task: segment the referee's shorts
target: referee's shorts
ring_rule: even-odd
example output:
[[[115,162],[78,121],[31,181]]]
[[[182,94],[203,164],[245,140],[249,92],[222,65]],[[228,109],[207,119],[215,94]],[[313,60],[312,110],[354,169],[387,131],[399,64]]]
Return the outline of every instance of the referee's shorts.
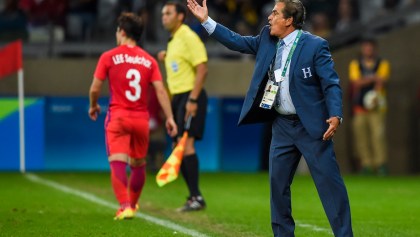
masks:
[[[203,136],[204,132],[205,125],[205,121],[207,110],[207,106],[208,100],[207,95],[204,88],[197,99],[198,100],[197,105],[198,109],[197,110],[196,116],[192,118],[190,128],[188,133],[189,137],[193,137],[197,140],[201,140]],[[174,118],[176,123],[178,127],[178,137],[182,137],[184,130],[185,122],[186,104],[190,95],[190,91],[182,93],[173,95],[172,102],[172,109],[174,114]]]

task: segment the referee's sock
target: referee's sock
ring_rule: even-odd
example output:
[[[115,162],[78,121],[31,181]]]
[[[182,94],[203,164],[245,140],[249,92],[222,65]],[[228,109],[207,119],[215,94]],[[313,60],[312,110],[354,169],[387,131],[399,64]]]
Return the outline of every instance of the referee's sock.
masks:
[[[199,188],[199,162],[198,158],[196,154],[192,154],[190,155],[184,156],[183,161],[181,165],[181,171],[185,179],[190,193],[190,197],[199,196],[201,195]]]
[[[127,184],[126,163],[121,161],[112,161],[110,162],[111,172],[111,181],[114,192],[117,199],[120,204],[121,208],[125,208],[130,206],[130,202],[128,193],[127,188]]]
[[[181,163],[181,168],[180,166],[181,173],[186,183],[189,190],[190,190],[190,183],[189,185],[190,181],[189,174],[188,172],[186,163],[187,163],[185,158],[187,157],[183,157],[183,161]]]

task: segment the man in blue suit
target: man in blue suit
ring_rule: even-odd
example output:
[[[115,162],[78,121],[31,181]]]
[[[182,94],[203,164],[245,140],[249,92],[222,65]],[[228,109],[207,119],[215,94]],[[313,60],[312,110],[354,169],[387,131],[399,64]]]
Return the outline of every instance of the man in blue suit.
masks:
[[[342,93],[339,83],[339,79],[334,67],[327,41],[302,30],[305,16],[305,8],[299,0],[275,0],[275,5],[268,19],[269,25],[264,27],[258,36],[242,36],[217,23],[208,16],[208,11],[205,0],[202,7],[194,0],[187,0],[189,9],[196,17],[211,36],[230,49],[244,53],[256,55],[256,62],[250,86],[244,102],[238,124],[272,121],[272,140],[270,148],[270,181],[271,219],[274,236],[294,236],[295,225],[291,211],[291,194],[290,187],[301,156],[305,158],[314,181],[327,216],[335,236],[340,237],[346,237],[353,236],[349,203],[347,192],[336,161],[332,139],[338,127],[342,121]]]

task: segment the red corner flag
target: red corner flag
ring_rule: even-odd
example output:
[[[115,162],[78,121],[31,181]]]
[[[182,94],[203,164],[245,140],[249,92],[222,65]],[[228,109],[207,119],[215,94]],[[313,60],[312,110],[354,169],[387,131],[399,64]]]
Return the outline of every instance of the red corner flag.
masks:
[[[182,138],[181,138],[171,154],[167,160],[159,171],[156,177],[156,181],[159,187],[161,187],[166,184],[173,181],[178,177],[179,171],[183,157],[185,146],[186,141],[188,137],[188,135],[187,131],[185,131]]]
[[[2,48],[0,48],[0,79],[16,72],[20,69],[22,68],[22,44],[21,40],[17,40],[7,45]]]

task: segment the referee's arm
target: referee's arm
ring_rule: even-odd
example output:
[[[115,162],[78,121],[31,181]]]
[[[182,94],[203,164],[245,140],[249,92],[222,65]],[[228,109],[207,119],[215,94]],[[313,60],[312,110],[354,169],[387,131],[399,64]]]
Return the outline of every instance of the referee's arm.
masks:
[[[204,62],[199,64],[195,67],[196,72],[196,76],[194,86],[191,92],[190,91],[189,99],[186,105],[185,122],[187,119],[190,115],[194,117],[195,117],[198,108],[197,101],[202,89],[204,85],[208,70],[207,63],[208,62]]]
[[[189,97],[193,99],[198,99],[198,97],[204,85],[208,71],[207,62],[202,62],[204,63],[199,64],[195,67],[196,73],[196,75],[194,87],[192,91],[191,92]]]

